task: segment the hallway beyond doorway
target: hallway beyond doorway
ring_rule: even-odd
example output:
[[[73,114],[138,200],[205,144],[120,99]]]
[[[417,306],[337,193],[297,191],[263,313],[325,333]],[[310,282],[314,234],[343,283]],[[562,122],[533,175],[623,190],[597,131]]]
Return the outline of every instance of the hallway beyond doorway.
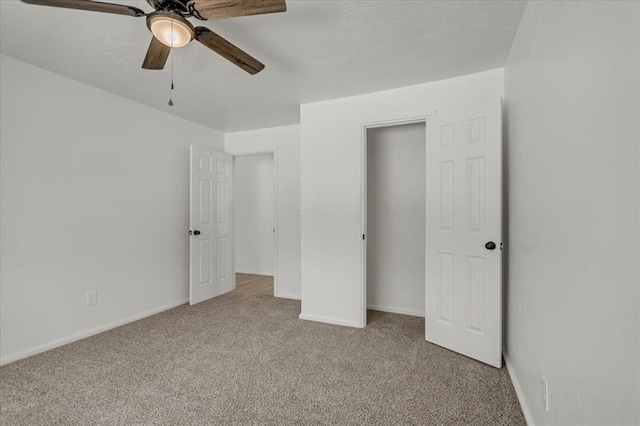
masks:
[[[254,295],[266,295],[273,296],[274,294],[273,290],[274,280],[273,276],[237,273],[236,276],[236,288],[234,292],[239,294]]]

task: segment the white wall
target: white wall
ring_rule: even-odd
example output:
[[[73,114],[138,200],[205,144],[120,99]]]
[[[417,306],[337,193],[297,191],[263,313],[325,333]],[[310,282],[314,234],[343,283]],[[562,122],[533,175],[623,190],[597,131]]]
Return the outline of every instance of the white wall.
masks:
[[[277,235],[277,278],[275,297],[299,299],[300,295],[300,126],[294,125],[248,131],[229,133],[225,134],[225,148],[227,152],[236,155],[248,154],[268,151],[275,152],[274,157],[276,166],[277,184],[277,203],[278,221],[276,225]]]
[[[235,263],[237,272],[273,276],[275,269],[275,251],[273,230],[275,226],[275,192],[274,161],[273,154],[265,154],[236,157],[234,171],[234,215],[235,243]]]
[[[530,420],[537,425],[640,424],[639,277],[638,223],[640,27],[639,2],[567,2],[529,2],[505,68],[509,175],[509,258],[506,348],[511,372]],[[546,412],[541,401],[541,375],[548,379],[550,412]]]
[[[301,105],[302,260],[302,318],[359,327],[363,327],[366,321],[363,303],[363,239],[364,227],[362,222],[363,154],[363,124],[433,114],[435,110],[459,107],[503,96],[503,70],[497,69],[472,75],[364,95]]]
[[[102,329],[128,319],[183,303],[188,297],[189,146],[192,142],[223,149],[223,134],[7,57],[0,56],[1,113],[0,118],[1,196],[1,286],[0,340],[2,363]],[[98,305],[85,307],[85,293],[98,291]]]
[[[371,309],[420,316],[425,316],[425,256],[426,194],[426,123],[415,123],[398,126],[374,128],[367,130],[367,208],[366,219],[367,307]]]

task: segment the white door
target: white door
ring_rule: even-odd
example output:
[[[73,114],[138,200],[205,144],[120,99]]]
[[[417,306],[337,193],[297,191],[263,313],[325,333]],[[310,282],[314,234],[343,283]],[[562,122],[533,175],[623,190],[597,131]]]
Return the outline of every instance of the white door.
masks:
[[[501,99],[496,99],[456,110],[438,112],[437,116],[427,122],[427,194],[426,261],[426,340],[496,367],[502,366],[502,323],[502,253],[501,249],[502,227],[502,175],[501,171],[502,149]]]
[[[232,156],[226,153],[191,145],[190,215],[190,304],[195,304],[232,290],[234,285],[233,273],[232,220]]]

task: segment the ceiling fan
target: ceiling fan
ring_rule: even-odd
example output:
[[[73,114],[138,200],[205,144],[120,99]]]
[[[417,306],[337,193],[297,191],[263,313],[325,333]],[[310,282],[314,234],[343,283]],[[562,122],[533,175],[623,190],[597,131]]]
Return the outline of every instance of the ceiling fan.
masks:
[[[282,12],[286,11],[286,0],[146,0],[155,11],[148,14],[138,8],[126,5],[86,0],[20,0],[29,4],[75,9],[140,17],[146,16],[146,23],[153,36],[142,66],[143,69],[158,70],[163,69],[172,48],[178,48],[186,45],[194,39],[251,74],[256,74],[264,68],[263,64],[251,56],[209,29],[201,26],[195,27],[186,19],[193,17],[201,20]]]

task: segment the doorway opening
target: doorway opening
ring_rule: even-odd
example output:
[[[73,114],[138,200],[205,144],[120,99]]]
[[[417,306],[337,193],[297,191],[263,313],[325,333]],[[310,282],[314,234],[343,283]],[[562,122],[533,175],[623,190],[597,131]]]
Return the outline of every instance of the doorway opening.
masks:
[[[276,172],[275,157],[274,153],[259,153],[247,155],[236,156],[234,166],[234,196],[235,254],[236,292],[244,294],[277,296],[277,237]]]
[[[426,123],[422,121],[367,128],[365,138],[365,241],[365,261],[366,305],[368,310],[396,313],[424,317],[425,313],[425,237],[426,215]]]

